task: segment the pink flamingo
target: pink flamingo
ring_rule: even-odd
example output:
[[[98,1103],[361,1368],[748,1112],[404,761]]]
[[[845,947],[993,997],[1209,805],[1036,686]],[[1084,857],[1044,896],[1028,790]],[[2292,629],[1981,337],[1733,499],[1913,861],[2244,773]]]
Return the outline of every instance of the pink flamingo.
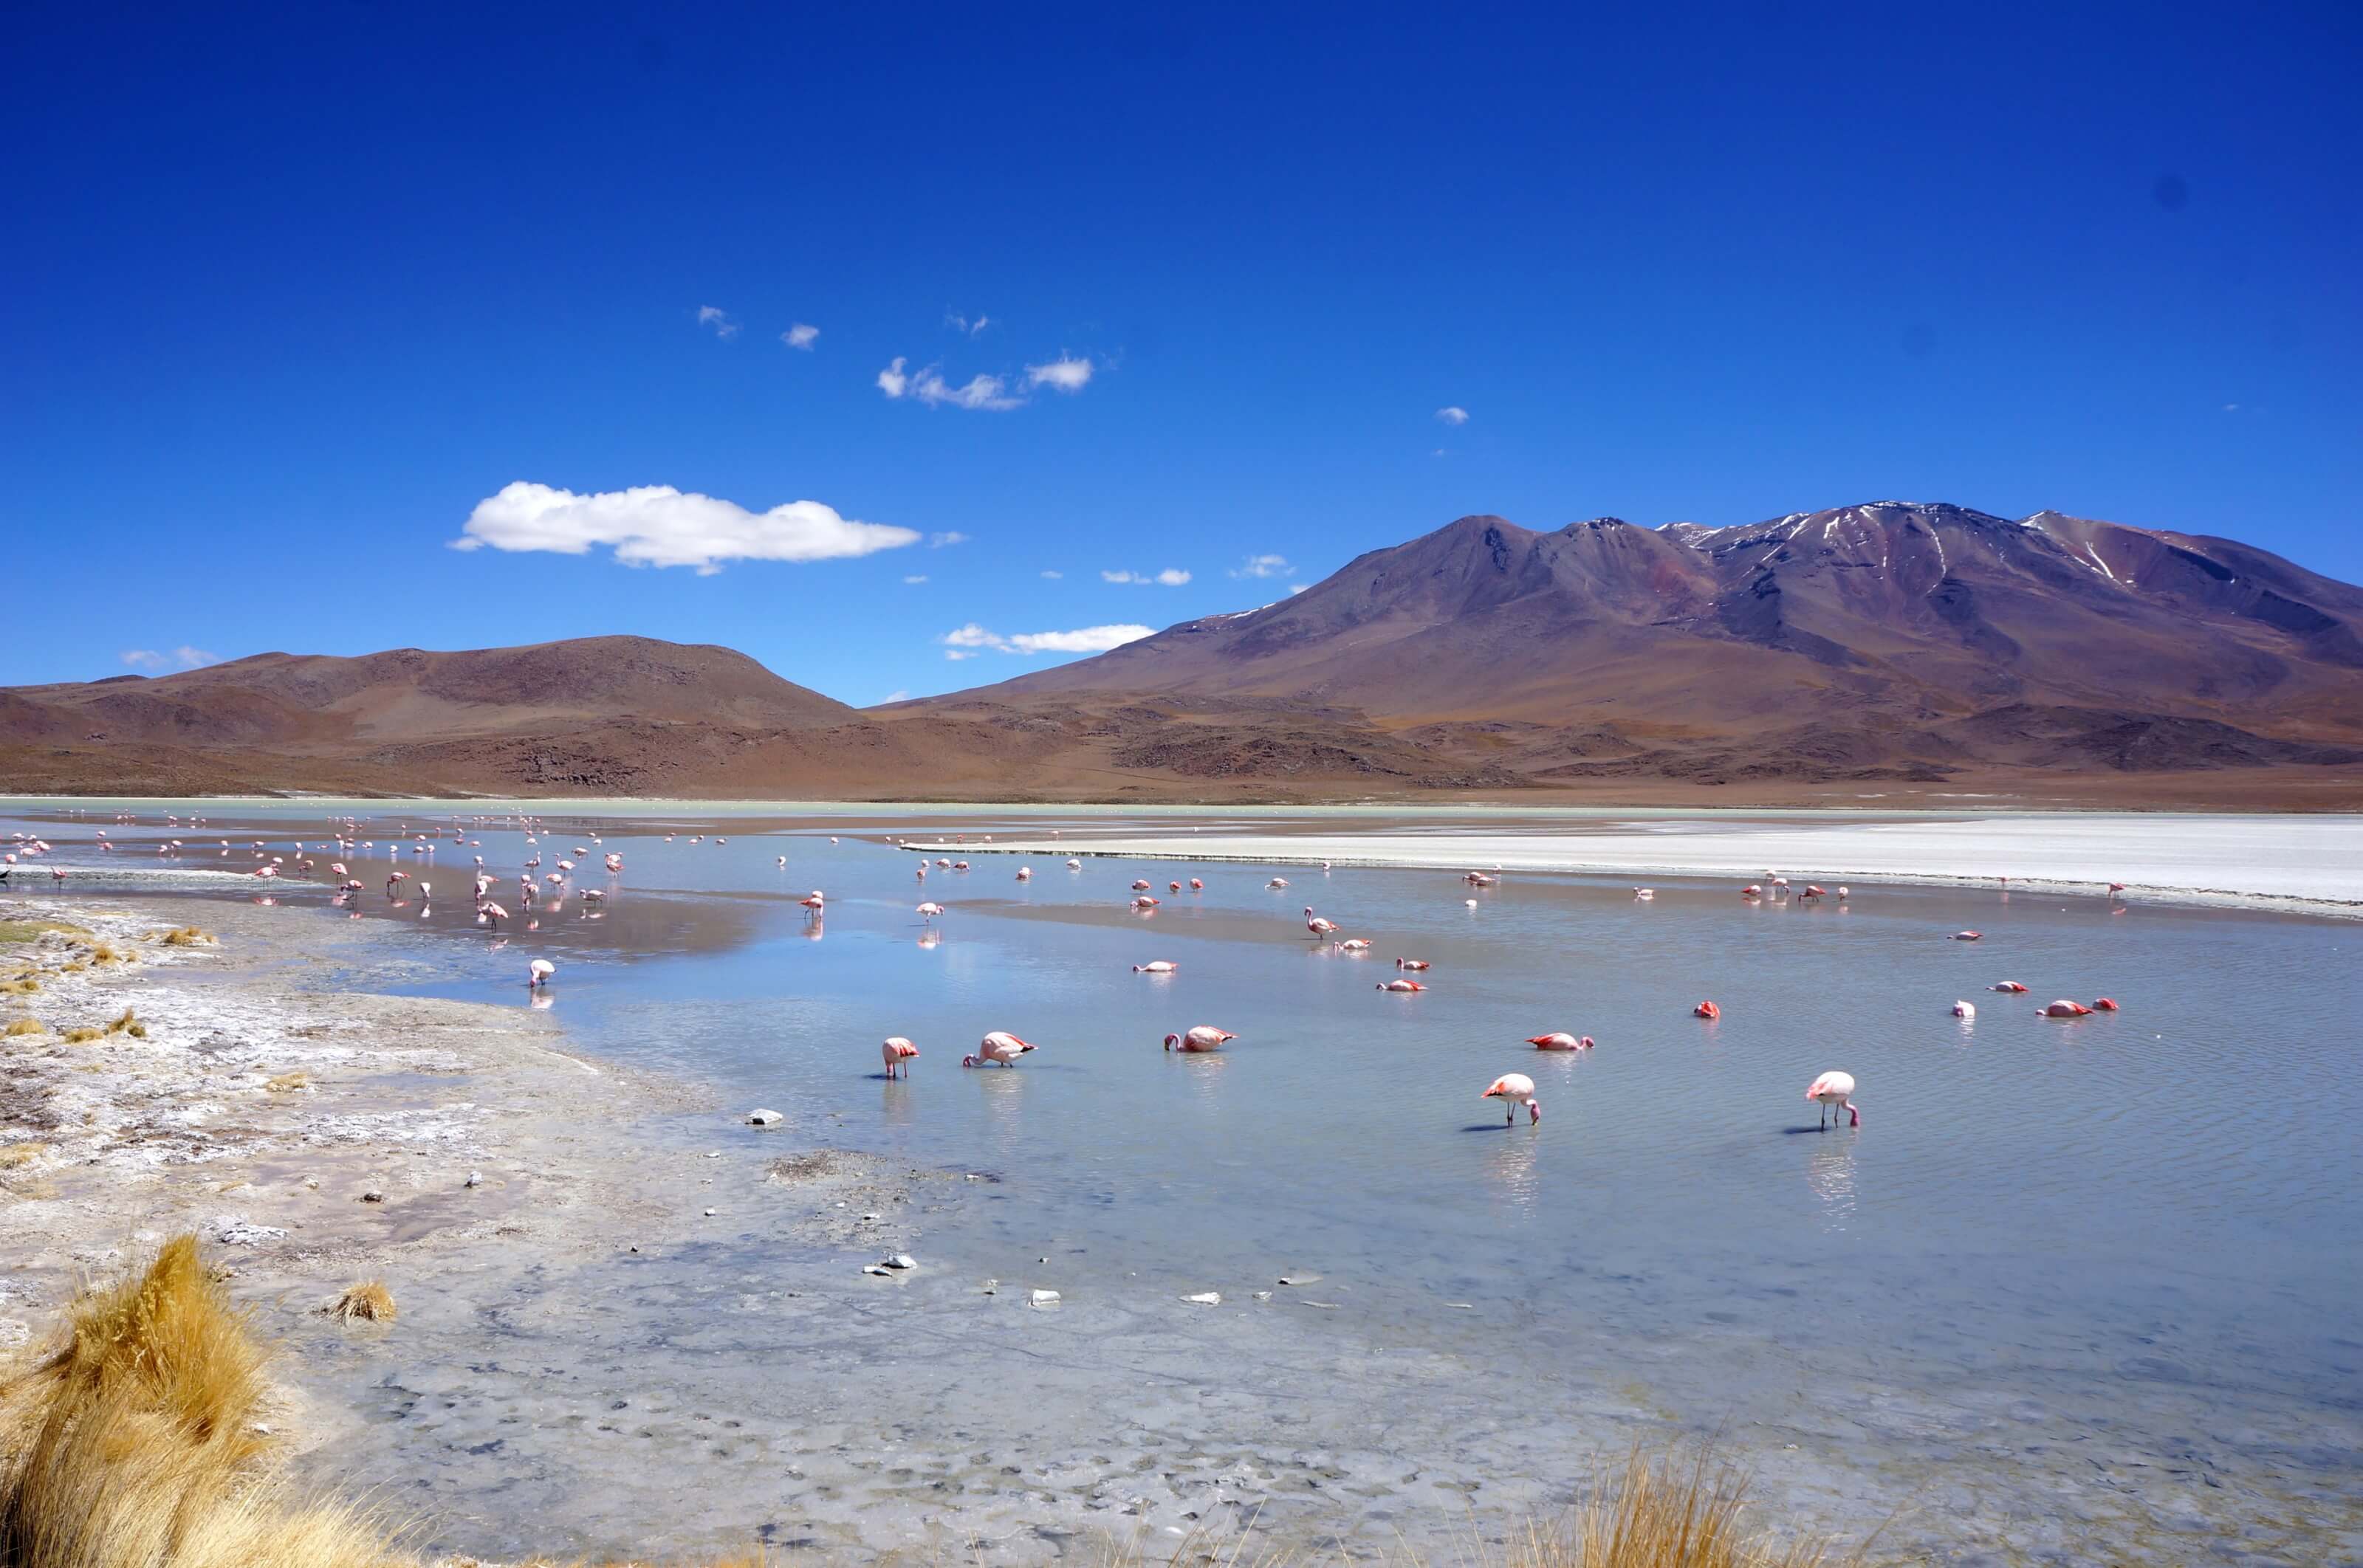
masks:
[[[1148,879],[1135,879],[1131,884],[1132,890],[1138,891],[1146,891],[1150,890],[1152,885]]]
[[[1539,1121],[1539,1105],[1535,1094],[1536,1087],[1533,1080],[1524,1074],[1509,1073],[1500,1077],[1481,1094],[1481,1098],[1500,1098],[1505,1101],[1505,1126],[1514,1125],[1516,1109],[1522,1103],[1529,1113],[1531,1125]]]
[[[2096,1010],[2070,999],[2061,999],[2046,1005],[2041,1010],[2041,1016],[2056,1019],[2071,1019],[2088,1016]]]
[[[1375,988],[1384,991],[1402,993],[1414,993],[1423,992],[1429,988],[1425,983],[1406,978],[1398,978],[1392,981],[1379,983]]]
[[[1164,1037],[1164,1049],[1169,1052],[1201,1053],[1215,1051],[1226,1043],[1237,1037],[1235,1033],[1211,1026],[1193,1026],[1183,1034],[1170,1033]]]
[[[1038,1048],[1010,1032],[995,1031],[983,1035],[977,1053],[962,1058],[963,1067],[977,1067],[989,1064],[996,1064],[1005,1068],[1014,1066],[1018,1058]]]
[[[1159,900],[1148,894],[1139,894],[1133,899],[1131,907],[1137,911],[1148,911],[1159,906]]]
[[[1193,878],[1189,880],[1189,888],[1194,891],[1203,891],[1204,883],[1199,878]]]
[[[2092,1006],[2094,1011],[2119,1011],[2119,1004],[2112,999],[2104,996],[2096,999]]]
[[[823,913],[825,907],[825,896],[821,890],[815,889],[798,902],[806,910],[811,917],[817,917]]]
[[[1311,906],[1306,906],[1304,911],[1307,929],[1316,939],[1335,933],[1338,928],[1336,923],[1323,917],[1317,916]]]
[[[915,911],[926,921],[931,921],[946,912],[945,906],[934,901],[926,901],[915,906]]]
[[[1175,962],[1164,960],[1154,960],[1145,964],[1132,966],[1133,973],[1144,973],[1157,975],[1171,974],[1177,971],[1179,966]]]
[[[1805,1092],[1805,1099],[1821,1104],[1823,1114],[1822,1124],[1825,1131],[1828,1125],[1828,1112],[1834,1107],[1844,1109],[1849,1116],[1849,1125],[1858,1127],[1860,1121],[1858,1110],[1852,1103],[1851,1097],[1857,1086],[1852,1076],[1841,1071],[1829,1071],[1817,1076]]]
[[[1702,1000],[1693,1010],[1693,1016],[1707,1021],[1715,1021],[1720,1019],[1720,1008],[1714,1000]]]
[[[2014,981],[2004,981],[1993,985],[1989,988],[1991,991],[2014,994],[2025,994],[2029,988],[2023,984]]]
[[[1400,957],[1394,961],[1398,969],[1407,971],[1426,971],[1433,966],[1429,960]]]
[[[537,990],[546,987],[555,971],[555,964],[549,960],[537,958],[530,962],[528,967],[528,988]]]
[[[499,921],[508,917],[508,911],[498,903],[487,901],[479,910],[479,921],[496,932]]]
[[[907,1063],[920,1055],[918,1048],[906,1037],[895,1036],[886,1038],[882,1044],[882,1055],[886,1070],[886,1077],[891,1079],[908,1076]]]
[[[1570,1052],[1592,1048],[1594,1043],[1591,1036],[1577,1036],[1562,1032],[1528,1037],[1528,1043],[1540,1050]]]

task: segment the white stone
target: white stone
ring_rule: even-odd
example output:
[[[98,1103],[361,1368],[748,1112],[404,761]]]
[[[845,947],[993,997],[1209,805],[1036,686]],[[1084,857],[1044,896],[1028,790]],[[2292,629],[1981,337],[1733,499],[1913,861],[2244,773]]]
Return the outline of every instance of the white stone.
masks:
[[[749,1124],[760,1127],[766,1127],[779,1125],[783,1121],[782,1114],[770,1109],[759,1108],[750,1112],[748,1118]]]
[[[1219,1293],[1210,1291],[1185,1296],[1182,1299],[1190,1304],[1211,1306],[1220,1306],[1222,1298]]]
[[[1059,1305],[1061,1298],[1059,1291],[1037,1288],[1031,1292],[1031,1305],[1037,1308],[1054,1307]]]

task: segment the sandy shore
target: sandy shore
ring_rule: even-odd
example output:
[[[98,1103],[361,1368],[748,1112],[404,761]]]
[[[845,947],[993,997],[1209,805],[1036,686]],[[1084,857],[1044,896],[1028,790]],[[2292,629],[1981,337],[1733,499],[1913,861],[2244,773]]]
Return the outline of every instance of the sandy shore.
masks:
[[[1269,825],[1226,821],[1217,831],[1178,831],[1170,822],[1133,834],[1095,830],[1069,835],[1001,834],[993,843],[909,839],[908,848],[948,855],[1112,856],[1205,861],[1758,878],[1769,867],[1793,879],[1992,886],[2000,877],[2029,889],[2092,892],[2115,880],[2144,900],[2363,916],[2363,815],[2256,816],[2079,813],[2001,813],[1969,819],[1876,820],[1805,816],[1507,818],[1499,824],[1407,817],[1325,825],[1316,818],[1274,818]]]

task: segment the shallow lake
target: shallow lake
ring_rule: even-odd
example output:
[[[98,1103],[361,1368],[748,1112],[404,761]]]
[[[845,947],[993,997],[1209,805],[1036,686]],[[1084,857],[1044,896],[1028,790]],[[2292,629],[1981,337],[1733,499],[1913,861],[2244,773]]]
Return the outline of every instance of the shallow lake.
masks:
[[[982,837],[1081,831],[1078,820],[967,811],[553,816],[538,837],[499,823],[368,806],[349,905],[330,905],[327,849],[271,892],[291,917],[382,922],[389,946],[432,962],[428,993],[525,1005],[528,958],[560,966],[549,999],[581,1049],[717,1085],[727,1106],[784,1111],[783,1148],[825,1143],[982,1176],[924,1235],[925,1279],[860,1297],[857,1322],[714,1323],[703,1280],[746,1291],[861,1263],[778,1247],[758,1226],[613,1279],[589,1267],[541,1289],[609,1294],[613,1317],[579,1331],[659,1386],[773,1377],[842,1450],[884,1441],[908,1474],[964,1471],[991,1449],[1087,1492],[1144,1454],[1203,1454],[1228,1512],[1137,1510],[1160,1528],[1231,1518],[1374,1547],[1466,1531],[1471,1507],[1562,1503],[1593,1456],[1665,1426],[1720,1434],[1801,1517],[1859,1532],[1899,1512],[1882,1543],[1962,1562],[2186,1561],[2201,1553],[2321,1562],[2352,1550],[2363,1457],[2363,1139],[2353,1026],[2363,924],[1992,890],[1855,886],[1847,898],[1743,900],[1734,880],[1659,878],[1645,901],[1624,881],[1526,873],[1472,888],[1452,872],[1197,864],[1185,856],[1009,857]],[[216,806],[170,864],[235,870],[325,841],[326,808]],[[880,1550],[893,1543],[904,1486],[853,1465],[828,1498]],[[27,817],[78,865],[102,825],[145,867],[165,831],[153,804],[133,823]],[[1824,1131],[1803,1088],[1828,1068],[1853,1074],[1863,1124]],[[547,1436],[525,1510],[593,1490]],[[434,1472],[449,1437],[394,1430],[376,1463]],[[988,1029],[1039,1046],[1014,1069],[960,1067]],[[512,917],[496,934],[476,923],[468,883],[480,855]],[[964,834],[970,871],[938,868],[887,840]],[[1513,1070],[1536,1080],[1539,1124],[1479,1092]],[[516,897],[521,863],[541,877],[586,850],[555,904]],[[1161,1037],[1205,1022],[1239,1035],[1218,1054],[1169,1055]],[[883,1078],[878,1042],[896,1033],[923,1051],[907,1082]],[[1307,935],[1305,904],[1372,947],[1354,955]],[[2107,995],[2122,1010],[2054,1021],[2041,1003]],[[1399,955],[1431,961],[1421,994],[1384,992]],[[1595,1038],[1580,1055],[1536,1052],[1525,1038],[1557,1030]],[[444,823],[433,855],[383,846]],[[1061,1292],[1054,1313],[1021,1305],[1032,1286]],[[682,1136],[740,1137],[713,1118]],[[1137,878],[1163,902],[1130,910]]]

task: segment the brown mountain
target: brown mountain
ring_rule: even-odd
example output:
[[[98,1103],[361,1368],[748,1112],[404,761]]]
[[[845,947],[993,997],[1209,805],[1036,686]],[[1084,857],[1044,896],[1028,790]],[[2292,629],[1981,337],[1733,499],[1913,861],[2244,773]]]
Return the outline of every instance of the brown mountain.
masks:
[[[1890,779],[1925,782],[1976,769],[2151,772],[2277,765],[2347,767],[2363,756],[2363,592],[2237,542],[2042,513],[2016,523],[1957,506],[1880,502],[1716,530],[1685,523],[1654,530],[1603,518],[1538,534],[1493,516],[1467,516],[1409,544],[1368,553],[1305,591],[1252,611],[1197,619],[1090,659],[917,705],[937,712],[1105,711],[1151,699],[1196,720],[1212,766],[1267,767],[1237,751],[1240,712],[1317,712],[1531,785],[1654,778],[1696,781]],[[1160,742],[1172,754],[1193,737],[1177,730]]]
[[[383,793],[1126,800],[1417,797],[1441,790],[1623,801],[1894,801],[1965,789],[2101,804],[2351,804],[2363,778],[2363,592],[2235,542],[2042,513],[2017,523],[1953,506],[1880,502],[1722,529],[1592,520],[1545,534],[1480,516],[1359,558],[1320,583],[1270,606],[1188,622],[1109,653],[987,688],[861,712],[787,681],[732,650],[615,636],[462,653],[401,650],[355,658],[271,654],[167,677],[0,690],[0,782],[14,790],[161,793],[297,790]]]

